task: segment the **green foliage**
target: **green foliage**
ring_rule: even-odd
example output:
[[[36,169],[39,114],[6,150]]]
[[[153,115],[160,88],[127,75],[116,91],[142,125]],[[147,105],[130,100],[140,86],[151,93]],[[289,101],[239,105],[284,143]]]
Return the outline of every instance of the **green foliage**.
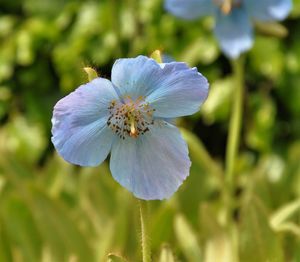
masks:
[[[161,262],[175,262],[175,259],[171,250],[166,244],[162,249],[160,255],[160,256],[158,261]]]
[[[52,108],[57,100],[88,80],[84,68],[95,68],[89,73],[109,78],[112,63],[119,57],[132,57],[142,54],[149,55],[157,49],[179,61],[185,61],[199,69],[208,78],[211,85],[210,95],[200,114],[179,120],[182,133],[188,143],[192,162],[191,174],[174,196],[168,201],[152,201],[149,205],[149,233],[154,261],[166,262],[181,261],[234,261],[235,256],[231,250],[236,250],[240,261],[300,261],[299,247],[300,151],[300,0],[295,0],[293,12],[288,20],[282,24],[257,25],[258,31],[254,47],[246,57],[246,71],[245,114],[243,120],[242,139],[236,167],[236,190],[233,202],[234,211],[232,224],[227,226],[224,211],[224,156],[230,110],[233,100],[234,84],[229,63],[222,55],[212,34],[213,22],[211,18],[191,22],[177,19],[163,10],[162,0],[104,0],[100,1],[56,0],[0,0],[0,245],[0,261],[8,262],[13,261],[141,261],[138,205],[136,199],[112,179],[107,162],[96,168],[78,168],[67,163],[58,156],[50,142]]]

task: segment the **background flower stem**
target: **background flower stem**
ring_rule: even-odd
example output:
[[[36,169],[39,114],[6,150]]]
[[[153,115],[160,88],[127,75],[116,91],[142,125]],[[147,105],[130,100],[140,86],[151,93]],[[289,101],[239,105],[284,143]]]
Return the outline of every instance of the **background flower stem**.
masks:
[[[147,207],[147,202],[142,200],[139,200],[140,219],[141,227],[141,236],[142,256],[142,261],[145,262],[151,262],[151,252],[150,247],[148,234]]]
[[[231,64],[233,72],[234,82],[233,101],[231,111],[231,115],[230,119],[226,150],[225,171],[225,196],[226,220],[228,224],[230,223],[233,206],[233,201],[235,178],[235,170],[236,158],[238,151],[240,140],[241,126],[243,110],[243,99],[244,77],[244,61],[243,57],[239,57],[238,59],[232,60]]]
[[[244,59],[245,58],[241,57],[237,59],[232,61],[232,66],[235,88],[234,86],[233,102],[231,112],[231,116],[229,126],[229,130],[228,135],[226,152],[225,169],[225,212],[225,217],[228,228],[231,241],[232,253],[232,261],[238,261],[238,232],[236,229],[236,225],[233,220],[234,201],[235,181],[235,171],[236,159],[240,142],[240,136],[242,124],[244,87]]]
[[[117,43],[115,49],[116,55],[120,56],[122,52],[121,47],[121,34],[120,27],[121,29],[120,20],[120,11],[119,4],[117,0],[112,0],[110,1],[111,19],[111,25],[115,34],[116,39]]]
[[[243,112],[243,99],[244,77],[244,61],[243,57],[241,57],[232,61],[232,65],[233,73],[235,79],[234,83],[235,83],[233,102],[229,127],[229,131],[228,135],[226,152],[225,175],[225,180],[228,191],[232,193],[234,188],[234,173],[236,158],[240,141],[241,125],[242,116]]]

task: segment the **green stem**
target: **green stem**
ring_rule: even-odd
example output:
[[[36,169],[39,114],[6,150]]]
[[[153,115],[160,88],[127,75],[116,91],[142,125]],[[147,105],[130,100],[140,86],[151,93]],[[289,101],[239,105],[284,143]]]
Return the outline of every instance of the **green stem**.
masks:
[[[147,202],[142,200],[139,200],[140,217],[141,229],[141,236],[142,254],[142,261],[145,262],[151,262],[151,253],[148,235],[147,213]]]
[[[226,152],[225,175],[225,208],[226,213],[225,215],[231,241],[232,247],[232,261],[238,261],[238,234],[236,229],[236,225],[233,223],[231,214],[234,207],[233,202],[234,193],[235,187],[235,168],[237,155],[240,142],[241,125],[242,121],[243,109],[244,73],[244,60],[242,56],[239,59],[232,61],[232,66],[234,78],[234,82],[235,86],[233,97],[233,102],[229,127],[227,145]]]
[[[232,193],[234,186],[234,173],[236,158],[239,146],[240,138],[241,127],[241,123],[243,111],[243,100],[244,78],[244,61],[242,57],[238,59],[233,61],[232,64],[233,72],[235,80],[235,88],[234,92],[233,103],[229,128],[229,132],[228,136],[226,154],[226,165],[225,180],[228,191]]]
[[[110,0],[111,19],[111,24],[115,34],[117,42],[117,45],[115,49],[115,56],[119,57],[122,53],[121,46],[121,35],[120,26],[121,28],[120,21],[120,12],[119,8],[120,4],[118,0]]]

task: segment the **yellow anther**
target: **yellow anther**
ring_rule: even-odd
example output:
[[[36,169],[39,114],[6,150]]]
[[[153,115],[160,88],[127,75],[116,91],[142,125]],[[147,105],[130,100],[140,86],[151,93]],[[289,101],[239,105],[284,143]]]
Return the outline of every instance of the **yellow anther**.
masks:
[[[224,1],[221,7],[221,11],[226,15],[227,15],[231,12],[232,6],[232,0],[224,0]]]
[[[138,103],[144,100],[144,97],[143,96],[139,96],[135,102],[136,103]]]

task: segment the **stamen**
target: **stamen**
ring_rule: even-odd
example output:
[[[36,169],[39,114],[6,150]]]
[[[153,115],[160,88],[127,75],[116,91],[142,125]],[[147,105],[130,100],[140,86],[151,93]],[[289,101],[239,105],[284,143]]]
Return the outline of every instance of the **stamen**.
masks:
[[[149,126],[154,124],[153,115],[154,109],[152,109],[148,103],[146,103],[143,97],[138,97],[135,101],[129,96],[123,96],[122,102],[113,100],[108,107],[110,115],[108,119],[107,124],[121,139],[125,139],[127,137],[137,138],[138,136],[143,134],[149,131]]]
[[[226,15],[228,15],[231,11],[233,2],[232,4],[232,0],[224,0],[222,5],[221,7],[221,11]]]

